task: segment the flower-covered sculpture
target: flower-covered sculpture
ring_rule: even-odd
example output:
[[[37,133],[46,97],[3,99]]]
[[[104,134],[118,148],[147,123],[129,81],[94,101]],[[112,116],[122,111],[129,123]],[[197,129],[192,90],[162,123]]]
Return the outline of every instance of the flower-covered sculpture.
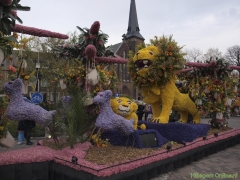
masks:
[[[100,107],[100,113],[97,118],[95,124],[96,127],[101,129],[105,131],[112,130],[118,130],[122,133],[126,135],[130,135],[134,130],[134,125],[133,127],[134,119],[128,120],[127,120],[123,117],[119,115],[114,113],[110,105],[110,100],[112,96],[112,91],[110,90],[106,90],[102,92],[98,92],[98,93],[94,98],[94,103],[98,104]]]
[[[26,102],[23,100],[23,96],[21,92],[22,88],[22,80],[18,77],[16,80],[4,83],[3,87],[3,91],[9,96],[10,100],[6,112],[7,117],[12,120],[16,121],[27,120],[32,120],[43,126],[49,125],[51,123],[53,116],[56,112],[55,110],[51,111],[48,111],[44,109],[40,106],[30,103]]]
[[[138,121],[138,117],[136,113],[136,112],[138,108],[137,104],[128,98],[126,97],[118,97],[120,98],[115,98],[110,100],[110,102],[113,112],[127,119],[127,120],[134,119],[134,129],[137,130]]]
[[[202,110],[202,114],[209,114],[211,118],[210,123],[213,128],[226,128],[228,124],[226,120],[230,118],[230,110],[233,105],[233,100],[237,98],[238,93],[237,93],[239,78],[238,72],[240,68],[239,66],[230,65],[229,62],[222,58],[218,59],[217,57],[212,57],[203,63],[197,62],[187,62],[185,65],[187,69],[182,70],[178,73],[178,77],[183,81],[187,81],[187,87],[184,89],[190,94],[191,98],[195,103],[198,109]],[[237,72],[237,74],[234,73]]]
[[[144,102],[152,105],[153,119],[154,122],[163,123],[168,123],[171,109],[179,111],[181,113],[181,117],[180,121],[186,123],[188,119],[188,112],[193,116],[193,123],[200,123],[200,116],[201,114],[196,107],[194,102],[190,98],[187,94],[180,93],[175,84],[176,78],[176,72],[182,68],[184,63],[182,54],[180,52],[181,47],[178,47],[176,43],[172,40],[170,35],[170,38],[163,37],[158,42],[156,38],[156,46],[149,46],[138,51],[135,55],[133,59],[129,61],[129,70],[134,82],[142,92]]]
[[[68,39],[69,37],[67,35],[56,32],[48,31],[49,30],[40,29],[32,27],[24,26],[16,24],[11,30],[14,32],[15,32],[31,35],[41,37],[47,37],[63,39]]]

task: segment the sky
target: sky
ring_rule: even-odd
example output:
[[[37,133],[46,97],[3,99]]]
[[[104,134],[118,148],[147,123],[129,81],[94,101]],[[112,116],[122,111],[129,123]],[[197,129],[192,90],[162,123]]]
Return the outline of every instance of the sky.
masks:
[[[177,42],[179,46],[184,46],[184,49],[198,49],[204,53],[210,48],[219,48],[217,49],[225,55],[227,48],[240,44],[240,0],[135,0],[137,10],[138,22],[140,30],[140,34],[145,38],[145,43],[149,43],[149,40],[156,36],[160,37],[163,35],[173,35],[173,39]],[[29,11],[18,11],[17,14],[24,21],[22,25],[47,30],[64,34],[75,31],[81,33],[75,26],[90,28],[94,21],[100,21],[100,30],[109,35],[107,46],[122,42],[122,35],[127,33],[130,5],[130,0],[21,0],[20,3],[23,6],[28,6],[32,9]]]

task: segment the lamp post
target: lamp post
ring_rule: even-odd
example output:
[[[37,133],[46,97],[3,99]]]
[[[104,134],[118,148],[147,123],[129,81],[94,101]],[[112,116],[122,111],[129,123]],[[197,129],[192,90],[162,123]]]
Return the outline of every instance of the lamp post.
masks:
[[[31,99],[31,100],[34,104],[38,104],[42,102],[43,101],[43,97],[39,92],[39,86],[40,88],[39,83],[39,81],[41,77],[39,76],[42,76],[39,71],[40,67],[40,64],[38,59],[36,63],[37,76],[36,79],[37,77],[37,82],[35,90],[38,92],[32,94]]]
[[[36,88],[38,93],[39,91],[39,86],[40,88],[39,83],[39,71],[40,67],[39,58],[39,52],[38,54],[38,58],[36,62],[37,76],[37,87]]]

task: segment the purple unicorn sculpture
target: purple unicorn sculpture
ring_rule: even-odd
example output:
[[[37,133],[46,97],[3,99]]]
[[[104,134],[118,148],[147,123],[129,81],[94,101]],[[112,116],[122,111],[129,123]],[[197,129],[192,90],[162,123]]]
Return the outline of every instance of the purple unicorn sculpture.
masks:
[[[23,101],[23,96],[21,92],[22,88],[22,81],[19,77],[13,81],[8,82],[4,83],[3,87],[3,91],[10,97],[10,102],[7,108],[6,113],[7,117],[12,120],[16,121],[27,120],[32,120],[36,122],[42,126],[46,126],[50,124],[52,121],[53,116],[56,112],[55,110],[51,111],[48,111],[37,105],[27,102]]]
[[[104,130],[118,130],[124,134],[126,135],[130,135],[134,130],[133,123],[134,123],[134,119],[130,120],[128,120],[121,116],[114,113],[110,105],[110,100],[112,96],[112,91],[110,90],[106,90],[102,92],[99,92],[94,98],[94,103],[98,104],[100,107],[100,113],[97,118],[95,124],[96,127],[101,129]]]

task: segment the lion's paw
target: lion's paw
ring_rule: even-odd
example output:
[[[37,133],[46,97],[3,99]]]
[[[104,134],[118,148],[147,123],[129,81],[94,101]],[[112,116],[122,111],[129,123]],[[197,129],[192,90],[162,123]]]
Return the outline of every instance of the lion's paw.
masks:
[[[190,122],[193,124],[199,124],[201,122],[198,120],[194,120]]]
[[[152,122],[157,123],[161,123],[159,118],[154,118],[153,117]]]

